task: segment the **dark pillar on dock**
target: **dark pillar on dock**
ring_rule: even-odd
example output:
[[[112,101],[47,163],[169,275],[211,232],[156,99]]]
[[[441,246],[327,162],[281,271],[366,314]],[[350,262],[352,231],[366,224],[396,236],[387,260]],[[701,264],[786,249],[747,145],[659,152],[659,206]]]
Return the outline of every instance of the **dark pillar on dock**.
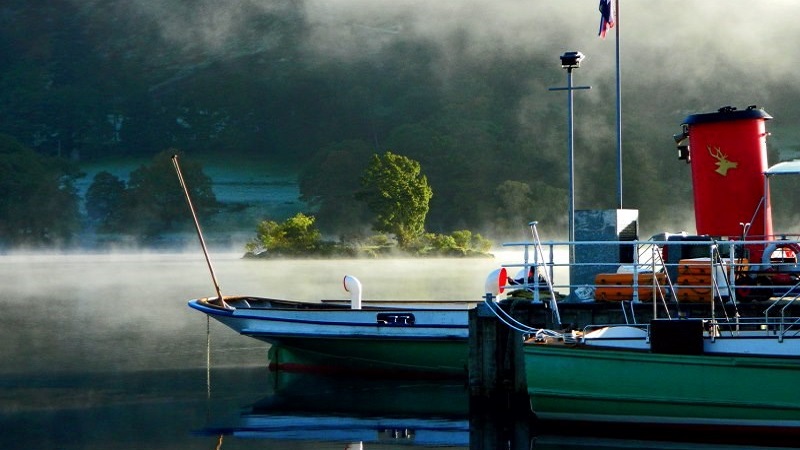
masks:
[[[530,409],[530,404],[525,377],[523,353],[523,335],[499,320],[490,307],[482,302],[469,312],[469,360],[470,418],[470,450],[497,449],[502,442],[502,448],[528,448],[530,431],[533,415]]]
[[[575,265],[570,266],[570,294],[567,301],[572,302],[581,302],[595,300],[592,298],[581,297],[577,288],[595,286],[595,276],[599,273],[615,273],[620,264],[631,264],[634,260],[634,249],[632,245],[622,245],[615,242],[632,241],[638,240],[638,210],[632,209],[617,209],[615,210],[581,210],[575,212],[575,241],[582,242],[593,242],[606,241],[610,244],[585,244],[577,245],[575,251]]]

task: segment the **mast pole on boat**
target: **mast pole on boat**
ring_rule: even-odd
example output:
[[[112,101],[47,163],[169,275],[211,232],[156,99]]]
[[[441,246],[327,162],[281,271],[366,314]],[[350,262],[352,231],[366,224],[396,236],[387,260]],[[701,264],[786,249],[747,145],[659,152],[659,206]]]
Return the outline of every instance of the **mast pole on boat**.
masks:
[[[210,274],[221,306],[229,308],[223,298],[219,284],[217,280],[213,266],[211,262],[205,241],[203,237],[199,221],[186,184],[181,171],[178,160],[178,155],[176,154],[171,157],[175,169],[181,186],[184,192],[185,198],[193,218],[194,223],[198,238],[201,245]]]

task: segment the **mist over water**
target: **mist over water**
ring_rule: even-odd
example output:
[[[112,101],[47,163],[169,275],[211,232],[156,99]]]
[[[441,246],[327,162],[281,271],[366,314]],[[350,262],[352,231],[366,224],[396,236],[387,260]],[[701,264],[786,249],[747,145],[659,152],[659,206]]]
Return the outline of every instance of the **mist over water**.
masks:
[[[202,252],[178,253],[56,254],[13,254],[0,256],[1,310],[0,362],[0,427],[13,448],[62,449],[108,448],[199,448],[214,448],[219,436],[196,434],[205,426],[238,417],[242,410],[272,391],[267,369],[267,344],[240,335],[186,305],[191,298],[216,295]],[[240,253],[211,253],[211,259],[224,295],[251,295],[316,302],[323,298],[348,300],[341,281],[346,273],[359,277],[364,285],[364,299],[480,299],[485,275],[499,263],[494,259],[388,260],[326,260],[274,261],[242,259]],[[211,382],[206,385],[206,351],[207,323],[211,334]],[[270,449],[320,448],[312,443],[275,443]],[[263,448],[264,441],[236,442],[237,448]]]
[[[46,371],[93,371],[136,370],[184,365],[197,366],[202,363],[204,346],[201,339],[205,332],[204,319],[186,314],[180,293],[193,290],[185,268],[199,267],[191,259],[177,255],[143,255],[17,255],[0,257],[0,280],[6,288],[1,301],[6,312],[0,319],[9,338],[0,343],[0,354],[4,360],[14,362],[3,366],[3,372]]]
[[[204,256],[199,251],[183,253],[54,254],[0,255],[0,285],[4,286],[0,302],[4,312],[0,317],[0,329],[4,329],[4,339],[0,340],[0,359],[6,362],[0,369],[0,373],[82,371],[125,371],[205,367],[206,316],[186,306],[189,299],[216,295]],[[236,253],[212,254],[211,258],[223,295],[248,295],[315,302],[325,299],[349,300],[342,282],[344,275],[356,276],[363,284],[363,300],[482,300],[485,276],[500,265],[508,251],[500,251],[501,257],[493,259],[271,260],[246,260]],[[253,339],[243,337],[211,320],[212,360],[214,365],[265,365],[267,345]]]

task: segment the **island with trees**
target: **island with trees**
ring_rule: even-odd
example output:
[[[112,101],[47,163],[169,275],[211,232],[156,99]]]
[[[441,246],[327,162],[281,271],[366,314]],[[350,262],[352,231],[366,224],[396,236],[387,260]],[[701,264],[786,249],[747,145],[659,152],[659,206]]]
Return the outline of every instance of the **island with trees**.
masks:
[[[353,194],[353,200],[361,200],[373,214],[372,230],[380,233],[356,240],[324,241],[320,230],[314,226],[315,217],[299,213],[280,224],[273,221],[263,221],[258,225],[257,237],[247,244],[247,256],[254,257],[296,256],[300,255],[351,256],[407,255],[426,256],[486,256],[492,245],[490,240],[468,230],[457,230],[449,234],[426,233],[424,224],[433,192],[421,171],[419,163],[404,156],[386,152],[383,156],[375,155],[361,178],[361,188]]]
[[[66,160],[41,156],[9,136],[0,135],[0,218],[0,240],[4,248],[74,248],[76,236],[90,232],[96,237],[95,246],[120,246],[128,242],[137,245],[156,245],[169,233],[187,233],[191,227],[190,216],[171,161],[177,149],[167,149],[154,156],[151,161],[133,170],[125,181],[107,171],[96,172],[83,198],[79,198],[74,181],[83,176],[75,164]],[[352,218],[365,233],[335,239],[325,238],[313,213],[300,212],[282,221],[265,218],[256,225],[253,238],[245,245],[246,257],[371,257],[391,255],[438,256],[486,256],[492,242],[467,230],[457,230],[449,234],[426,233],[425,222],[433,192],[418,162],[388,151],[382,155],[374,155],[349,196],[340,194],[344,204],[361,204],[365,211]],[[200,222],[213,222],[214,217],[227,208],[236,208],[218,201],[213,190],[213,180],[205,174],[200,163],[189,157],[183,160],[183,174]],[[364,228],[362,220],[371,215],[372,228]]]

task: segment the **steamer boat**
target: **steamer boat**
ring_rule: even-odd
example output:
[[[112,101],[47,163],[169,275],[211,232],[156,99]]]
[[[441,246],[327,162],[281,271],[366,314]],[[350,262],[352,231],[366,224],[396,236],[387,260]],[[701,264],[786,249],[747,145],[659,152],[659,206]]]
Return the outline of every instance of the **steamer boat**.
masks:
[[[800,161],[784,162],[768,168],[765,123],[771,116],[754,106],[743,110],[727,107],[714,113],[689,115],[675,138],[681,159],[691,164],[697,234],[664,233],[647,240],[621,239],[637,225],[633,221],[619,220],[630,216],[629,209],[587,214],[576,218],[576,242],[565,243],[575,251],[574,263],[570,265],[570,302],[611,302],[632,313],[632,305],[651,303],[652,313],[643,321],[629,313],[623,323],[594,323],[572,328],[560,324],[558,309],[569,305],[552,302],[552,329],[526,326],[508,314],[492,300],[500,291],[490,291],[486,302],[502,321],[524,334],[524,367],[531,407],[540,420],[584,424],[634,424],[638,427],[675,427],[684,430],[725,430],[740,433],[768,431],[771,436],[800,436],[800,391],[793,385],[800,377],[800,318],[794,314],[800,295],[799,242],[788,234],[774,233],[772,226],[769,181],[773,176],[800,173]],[[555,264],[544,249],[558,244],[544,244],[535,237],[532,242],[507,244],[524,249],[525,258],[521,265],[552,270]],[[695,305],[706,305],[704,317],[686,313]],[[760,314],[744,317],[738,309],[746,305]],[[581,219],[586,231],[580,237]]]

